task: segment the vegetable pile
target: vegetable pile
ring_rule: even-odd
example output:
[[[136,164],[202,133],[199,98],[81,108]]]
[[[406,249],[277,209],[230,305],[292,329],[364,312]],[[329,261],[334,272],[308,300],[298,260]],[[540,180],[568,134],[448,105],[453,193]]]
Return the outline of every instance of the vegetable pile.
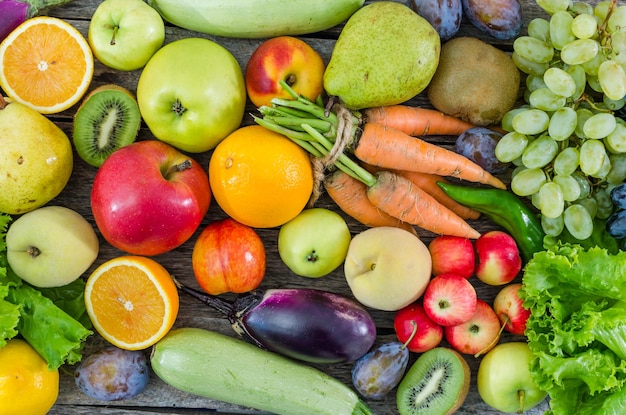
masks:
[[[6,229],[11,220],[11,216],[2,214],[0,220],[0,348],[4,346],[8,340],[19,335],[25,339],[47,362],[50,369],[56,369],[65,363],[72,364],[79,362],[82,357],[81,353],[84,342],[88,336],[92,334],[90,321],[87,315],[83,301],[84,281],[79,279],[68,285],[56,288],[37,289],[27,284],[12,271],[7,262],[5,238]]]
[[[558,244],[545,251],[537,253],[527,265],[524,272],[522,295],[524,306],[532,310],[525,332],[535,357],[530,367],[536,384],[550,394],[551,414],[624,414],[626,406],[626,252],[622,251],[612,254],[599,246],[586,249],[576,244]]]

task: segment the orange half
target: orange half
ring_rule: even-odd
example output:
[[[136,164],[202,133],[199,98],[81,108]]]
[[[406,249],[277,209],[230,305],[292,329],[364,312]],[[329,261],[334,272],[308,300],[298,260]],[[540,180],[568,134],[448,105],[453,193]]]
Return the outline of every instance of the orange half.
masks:
[[[94,70],[94,60],[92,52],[86,39],[76,28],[61,19],[45,16],[40,16],[27,20],[11,32],[0,44],[0,86],[11,99],[26,105],[43,114],[57,113],[66,110],[78,102],[86,92],[91,83]]]
[[[88,314],[96,330],[105,340],[118,347],[129,350],[140,350],[150,347],[163,337],[172,327],[178,314],[179,300],[177,288],[168,271],[161,265],[151,258],[136,256],[122,256],[107,261],[94,270],[86,282],[84,300]]]

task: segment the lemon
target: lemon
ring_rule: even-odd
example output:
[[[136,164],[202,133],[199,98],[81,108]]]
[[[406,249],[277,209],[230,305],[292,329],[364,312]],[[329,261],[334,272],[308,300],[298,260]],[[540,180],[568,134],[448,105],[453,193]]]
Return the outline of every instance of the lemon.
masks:
[[[57,400],[59,388],[59,369],[49,370],[46,362],[26,341],[19,339],[11,339],[0,351],[0,403],[0,415],[43,415],[47,413]]]

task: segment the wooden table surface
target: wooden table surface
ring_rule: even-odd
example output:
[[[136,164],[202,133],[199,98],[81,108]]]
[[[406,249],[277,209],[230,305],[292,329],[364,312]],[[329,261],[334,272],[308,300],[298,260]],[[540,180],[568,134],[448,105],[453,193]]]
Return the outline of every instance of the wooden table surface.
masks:
[[[60,393],[56,404],[49,413],[55,415],[100,414],[136,415],[167,414],[261,414],[262,412],[185,394],[165,384],[152,374],[148,387],[138,396],[130,400],[107,402],[90,399],[75,386],[72,366],[61,367]],[[278,228],[257,230],[265,243],[267,254],[267,273],[261,288],[295,286],[325,289],[351,296],[341,268],[321,279],[308,279],[292,274],[280,259],[277,249]],[[90,190],[96,170],[76,156],[73,175],[64,191],[50,203],[69,207],[79,212],[95,226],[89,203]],[[227,321],[217,313],[188,296],[181,294],[180,310],[175,327],[200,327],[235,336]],[[166,30],[166,43],[185,37],[203,37],[212,39],[228,49],[245,69],[248,58],[262,40],[251,40],[219,38],[168,26]],[[195,286],[195,281],[191,267],[191,253],[197,233],[189,241],[175,251],[154,257],[183,282]],[[48,14],[67,20],[86,36],[91,16],[100,0],[76,0],[68,5],[53,10]],[[141,70],[130,72],[115,71],[96,61],[94,77],[90,89],[109,83],[119,84],[135,92]],[[498,413],[483,403],[476,389],[476,373],[480,360],[468,355],[467,360],[472,370],[472,383],[469,395],[458,414],[494,414]],[[341,26],[322,33],[306,36],[306,41],[318,51],[327,62]],[[395,341],[392,323],[394,313],[371,310],[378,328],[378,342]],[[466,35],[480,38],[510,52],[511,42],[496,41],[464,21],[457,36]],[[377,415],[396,415],[395,390],[382,401],[367,401]],[[352,363],[331,365],[317,366],[351,386],[350,375]],[[124,253],[113,248],[101,238],[101,249],[99,257],[86,275],[98,265]],[[50,117],[71,137],[72,117],[75,108]],[[546,16],[536,5],[534,0],[522,0],[525,23],[538,16]],[[476,278],[472,278],[480,298],[491,303],[498,289],[481,283]],[[212,221],[226,217],[214,200],[200,228]],[[92,335],[83,351],[86,356],[106,343],[96,335]],[[487,219],[480,219],[471,223],[481,231],[496,229]],[[353,235],[366,229],[344,214]],[[426,96],[422,94],[409,101],[412,105],[430,106]],[[326,194],[315,205],[338,210]],[[453,145],[455,137],[435,137],[431,139],[445,146]],[[211,152],[193,155],[201,164],[208,166]],[[154,139],[144,124],[138,139]],[[545,402],[528,413],[539,414],[548,408]],[[420,235],[426,244],[433,238],[432,234],[419,230]],[[504,334],[501,341],[523,340],[524,339]],[[252,124],[250,116],[246,115],[242,125]],[[247,114],[255,112],[255,108],[248,102]],[[410,0],[398,0],[408,5]],[[418,356],[412,353],[411,362]]]

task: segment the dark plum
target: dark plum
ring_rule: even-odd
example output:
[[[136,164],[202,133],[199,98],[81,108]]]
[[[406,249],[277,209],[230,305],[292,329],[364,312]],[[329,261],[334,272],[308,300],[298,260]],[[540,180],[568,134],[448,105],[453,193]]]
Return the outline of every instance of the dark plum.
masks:
[[[455,151],[473,161],[491,174],[496,174],[501,173],[507,168],[507,164],[499,161],[495,155],[495,149],[496,145],[502,136],[502,134],[498,132],[485,127],[474,127],[467,130],[458,137],[455,144]]]
[[[458,31],[460,27],[463,15],[462,5],[461,0],[410,0],[410,7],[419,15],[426,19],[435,29],[439,34],[442,41],[452,38]]]
[[[355,388],[362,396],[368,399],[383,399],[401,380],[406,370],[409,360],[409,352],[405,344],[398,342],[389,342],[377,346],[356,361],[352,371],[352,381]]]
[[[622,209],[626,209],[626,183],[621,183],[623,184],[618,185],[612,189],[610,193],[611,199],[613,203],[617,208]]]
[[[477,28],[495,38],[501,40],[507,40],[512,39],[521,33],[523,22],[522,8],[519,0],[462,0],[463,12],[469,21]]]
[[[147,385],[150,376],[150,372],[147,362],[147,358],[143,351],[136,351],[126,350],[113,346],[108,346],[84,358],[74,372],[76,385],[86,395],[94,399],[105,401],[113,401],[129,399],[141,393]]]

